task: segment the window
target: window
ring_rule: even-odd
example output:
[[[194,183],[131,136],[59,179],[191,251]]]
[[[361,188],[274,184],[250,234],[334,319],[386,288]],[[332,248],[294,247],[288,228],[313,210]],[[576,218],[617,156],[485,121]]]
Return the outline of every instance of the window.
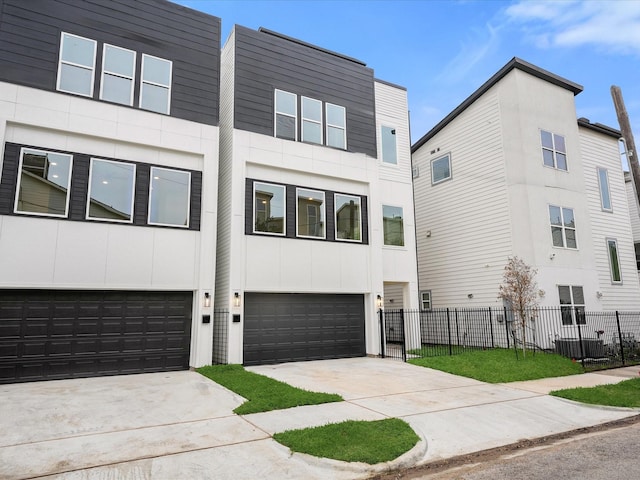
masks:
[[[400,207],[396,207],[383,205],[383,227],[384,245],[391,246],[404,246],[403,217],[403,209]]]
[[[323,144],[322,125],[322,103],[321,101],[305,97],[302,97],[302,141],[319,144]]]
[[[286,223],[285,210],[285,187],[281,185],[276,185],[256,182],[254,185],[254,232],[261,233],[268,233],[272,234],[285,235],[285,227]]]
[[[57,84],[57,90],[89,97],[93,96],[94,74],[97,42],[93,40],[62,32],[59,60]]]
[[[547,131],[541,130],[541,139],[543,159],[543,165],[565,171],[567,170],[567,163],[565,141],[563,136],[551,133]]]
[[[188,227],[190,199],[190,180],[191,176],[189,172],[168,169],[155,167],[151,167],[151,175],[148,224]]]
[[[558,247],[577,249],[576,230],[573,209],[549,205],[549,211],[553,246]]]
[[[583,286],[558,286],[561,309],[562,323],[564,325],[582,325],[586,324],[585,313],[585,306],[583,290]]]
[[[361,197],[339,194],[335,194],[335,207],[336,239],[341,240],[356,241],[361,242]]]
[[[90,166],[88,199],[86,215],[88,219],[101,220],[106,220],[131,223],[133,219],[133,209],[135,174],[135,165],[127,163],[92,158]]]
[[[599,186],[601,202],[601,206],[604,211],[612,212],[612,207],[609,187],[608,174],[608,170],[603,168],[597,168]]]
[[[103,55],[102,76],[100,98],[107,101],[131,106],[133,103],[133,92],[135,69],[135,62],[136,52],[111,45],[105,44],[103,48]]]
[[[160,113],[169,114],[170,110],[171,89],[172,67],[172,62],[146,54],[142,54],[142,67],[141,88],[139,106],[140,108]]]
[[[47,216],[66,217],[68,212],[69,192],[71,177],[72,159],[71,155],[25,148],[22,147],[19,166],[19,177],[14,208],[15,213],[27,213]]]
[[[448,154],[444,156],[434,160],[431,162],[432,184],[434,185],[441,182],[445,181],[451,178],[451,172],[450,155]]]
[[[431,310],[432,306],[431,291],[422,291],[421,293],[420,291],[421,310]]]
[[[385,163],[397,165],[396,131],[393,127],[381,126],[381,135],[382,157],[382,161]]]
[[[297,188],[297,235],[303,237],[312,237],[325,238],[325,193],[319,191]]]
[[[344,107],[328,103],[326,105],[327,131],[327,145],[333,147],[342,149],[346,149],[346,110]]]
[[[612,283],[622,283],[621,272],[618,253],[617,240],[613,239],[607,239],[607,246],[609,261],[611,276]]]
[[[275,137],[291,140],[296,140],[297,120],[297,96],[294,94],[275,89]]]
[[[634,245],[636,261],[637,266],[637,270],[640,271],[640,243],[635,243]]]

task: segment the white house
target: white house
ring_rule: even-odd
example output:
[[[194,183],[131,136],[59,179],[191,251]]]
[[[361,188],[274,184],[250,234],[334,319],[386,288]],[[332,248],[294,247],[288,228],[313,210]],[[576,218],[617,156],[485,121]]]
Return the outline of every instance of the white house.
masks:
[[[630,172],[625,172],[625,185],[627,193],[632,231],[634,243],[637,268],[640,276],[640,206],[638,203],[638,199],[635,186],[632,178]]]

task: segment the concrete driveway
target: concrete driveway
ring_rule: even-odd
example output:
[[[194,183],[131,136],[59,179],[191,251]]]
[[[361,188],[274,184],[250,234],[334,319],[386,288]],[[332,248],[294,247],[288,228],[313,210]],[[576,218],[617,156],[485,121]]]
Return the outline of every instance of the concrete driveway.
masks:
[[[31,478],[84,479],[327,479],[360,479],[390,466],[411,465],[511,443],[517,440],[566,431],[635,415],[637,411],[587,407],[547,396],[541,384],[491,385],[391,360],[368,358],[293,363],[249,368],[255,371],[303,388],[342,394],[344,402],[240,416],[231,413],[244,399],[192,371],[42,382],[0,386],[0,478],[11,480]],[[319,425],[350,419],[374,420],[389,417],[402,417],[424,438],[413,450],[391,465],[371,466],[332,461],[289,452],[270,438],[271,434],[293,428]],[[580,376],[590,383],[611,383],[623,379],[612,375]]]

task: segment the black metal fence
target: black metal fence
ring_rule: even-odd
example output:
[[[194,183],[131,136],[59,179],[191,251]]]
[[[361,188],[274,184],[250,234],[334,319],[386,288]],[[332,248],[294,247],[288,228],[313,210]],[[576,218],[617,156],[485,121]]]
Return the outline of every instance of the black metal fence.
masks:
[[[620,311],[594,312],[585,311],[583,307],[539,307],[522,313],[505,308],[488,307],[484,308],[448,308],[427,310],[379,310],[379,317],[382,336],[382,356],[404,359],[420,357],[459,354],[468,349],[519,348],[525,347],[530,350],[557,353],[581,362],[585,369],[608,368],[640,363],[640,312],[624,312]]]

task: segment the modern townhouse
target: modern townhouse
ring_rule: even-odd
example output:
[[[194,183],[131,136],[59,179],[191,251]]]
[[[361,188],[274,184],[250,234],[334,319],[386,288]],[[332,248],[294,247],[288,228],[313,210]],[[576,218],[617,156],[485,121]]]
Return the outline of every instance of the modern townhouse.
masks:
[[[632,178],[630,172],[625,172],[625,184],[629,208],[635,252],[636,262],[639,276],[640,274],[640,206],[638,203],[638,199],[635,186]]]
[[[181,369],[211,363],[212,339],[211,316],[215,266],[218,148],[220,19],[161,0],[116,1],[0,0],[0,371],[0,383]]]

